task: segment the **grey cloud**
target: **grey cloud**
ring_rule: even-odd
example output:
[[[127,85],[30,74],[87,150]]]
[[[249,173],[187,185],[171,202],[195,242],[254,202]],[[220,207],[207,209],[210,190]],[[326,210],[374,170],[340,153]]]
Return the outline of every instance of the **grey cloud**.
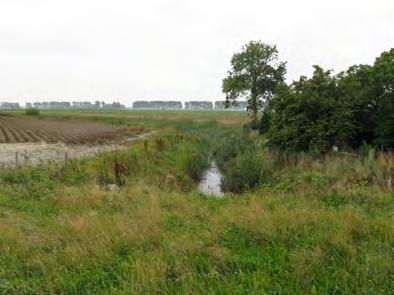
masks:
[[[93,99],[98,98],[109,100],[116,99],[128,104],[134,99],[221,99],[221,81],[229,67],[230,56],[251,39],[277,44],[281,59],[288,61],[288,81],[302,74],[310,74],[314,63],[339,71],[354,63],[371,63],[378,54],[394,46],[394,2],[390,0],[372,1],[349,0],[319,1],[306,0],[298,1],[276,1],[248,0],[244,1],[208,0],[193,1],[189,0],[134,1],[118,0],[37,0],[1,0],[0,5],[0,100],[64,99],[81,98]]]

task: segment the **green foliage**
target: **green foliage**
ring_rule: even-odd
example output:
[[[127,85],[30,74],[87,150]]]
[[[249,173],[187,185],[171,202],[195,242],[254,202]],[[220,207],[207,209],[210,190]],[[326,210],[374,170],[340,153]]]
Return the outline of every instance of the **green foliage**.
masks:
[[[352,115],[351,120],[355,127],[350,143],[354,146],[360,146],[364,140],[366,143],[378,144],[384,147],[394,147],[394,131],[392,126],[394,126],[394,94],[393,90],[394,70],[394,48],[389,51],[384,52],[375,61],[373,66],[366,65],[354,66],[350,67],[348,71],[339,75],[338,89],[340,90],[342,99],[348,104],[348,110]]]
[[[375,130],[377,137],[375,141],[384,147],[394,147],[394,47],[389,51],[383,52],[380,57],[376,59],[374,66],[374,79],[376,96],[378,100],[377,105],[377,109],[375,119]]]
[[[214,158],[216,162],[222,170],[224,174],[224,178],[222,181],[222,187],[225,191],[229,191],[237,193],[256,188],[271,180],[272,174],[273,162],[267,157],[266,153],[262,147],[262,143],[257,135],[249,129],[246,128],[237,130],[230,135],[224,134],[221,136],[221,140],[217,143]]]
[[[349,121],[353,124],[352,133],[348,139],[348,144],[354,147],[360,146],[363,142],[372,143],[375,137],[374,116],[377,103],[376,99],[372,92],[373,84],[373,68],[367,65],[351,66],[347,71],[338,75],[338,84],[337,88],[341,98],[346,105],[346,109],[343,111],[347,111],[350,116]]]
[[[13,114],[2,111],[0,111],[0,117],[12,117],[13,115]]]
[[[286,70],[285,63],[278,61],[278,53],[276,47],[260,42],[251,41],[243,47],[241,52],[234,54],[231,61],[231,69],[228,73],[228,76],[224,79],[222,88],[226,96],[226,105],[228,106],[236,101],[240,97],[245,97],[248,103],[248,110],[252,112],[253,122],[257,123],[257,112],[266,104],[271,100],[276,91],[278,86],[284,82],[284,77]]]
[[[197,151],[190,155],[190,157],[187,157],[187,161],[185,161],[185,166],[184,166],[188,174],[195,180],[201,180],[201,178],[205,170],[209,167],[209,163],[207,155]]]
[[[270,129],[271,125],[271,114],[268,110],[268,108],[266,108],[263,112],[261,119],[260,125],[258,129],[259,129],[261,134],[263,134],[267,132]]]
[[[28,108],[25,110],[25,114],[29,116],[39,116],[40,114],[40,110],[35,108]]]
[[[280,148],[282,150],[307,151],[314,153],[327,153],[334,145],[345,148],[357,148],[365,142],[372,144],[378,144],[384,147],[394,147],[394,94],[393,90],[394,62],[394,48],[378,57],[373,66],[363,65],[350,67],[347,71],[335,76],[318,66],[314,66],[315,70],[311,78],[302,77],[287,87],[281,87],[271,104],[265,109],[261,132],[266,134],[269,140],[269,145]]]
[[[256,141],[252,141],[250,128],[246,127],[242,128],[238,128],[224,131],[217,139],[217,141],[214,147],[214,158],[216,162],[219,166],[223,166],[227,162],[231,160],[236,157],[239,153],[243,153],[249,148],[256,145]]]
[[[125,184],[125,178],[130,175],[130,167],[133,158],[127,158],[124,154],[118,155],[120,154],[116,153],[110,156],[106,155],[99,157],[95,163],[95,170],[96,174],[97,182],[100,187],[104,189],[108,189],[112,185],[117,185],[119,188]]]
[[[257,150],[250,149],[240,154],[233,160],[228,163],[225,167],[225,173],[222,186],[225,191],[230,191],[235,193],[239,193],[248,190],[252,190],[272,180],[272,163],[267,156]]]
[[[305,150],[313,152],[326,152],[338,141],[341,136],[345,136],[352,127],[347,125],[347,112],[342,111],[343,107],[340,101],[339,96],[336,90],[336,79],[332,76],[330,71],[325,71],[321,68],[315,65],[315,70],[311,79],[302,76],[299,81],[294,82],[289,88],[282,90],[271,106],[273,111],[271,111],[272,121],[271,127],[268,133],[269,141],[270,145],[279,147],[283,149],[290,148],[294,150]]]

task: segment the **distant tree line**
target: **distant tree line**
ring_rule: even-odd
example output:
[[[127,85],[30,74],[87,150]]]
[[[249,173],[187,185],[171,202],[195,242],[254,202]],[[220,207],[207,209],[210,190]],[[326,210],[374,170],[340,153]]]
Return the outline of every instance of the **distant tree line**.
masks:
[[[168,110],[177,110],[182,109],[182,103],[179,101],[135,101],[137,102],[133,102],[133,109],[143,109],[150,110],[148,109],[157,110],[161,110],[159,109]]]
[[[226,101],[215,101],[214,106],[215,110],[219,110],[222,111],[226,110],[231,111],[247,111],[248,105],[247,101],[236,101],[235,103],[228,105],[227,106]]]
[[[142,100],[133,102],[132,107],[133,109],[148,110],[183,110],[222,111],[246,111],[248,105],[246,101],[237,101],[229,106],[227,106],[225,101],[216,101],[213,103],[210,101],[191,101],[187,102],[183,105],[181,101],[146,101]],[[94,103],[87,101],[75,101],[71,102],[63,101],[51,101],[47,102],[42,102],[26,103],[25,108],[29,109],[33,108],[41,110],[60,109],[92,109],[115,110],[125,109],[126,107],[118,102],[114,102],[109,104],[101,101],[95,101]],[[21,108],[19,103],[1,102],[0,105],[0,109],[5,109],[12,110]]]
[[[285,63],[278,61],[277,47],[253,41],[243,47],[241,52],[235,54],[231,60],[232,67],[227,76],[223,81],[223,91],[226,95],[226,104],[229,105],[240,98],[245,98],[248,103],[248,109],[252,114],[252,125],[259,128],[268,140],[268,145],[285,150],[319,152],[327,152],[334,146],[355,149],[364,144],[377,145],[383,147],[394,147],[394,48],[382,53],[375,61],[373,65],[355,65],[343,72],[337,74],[316,65],[312,77],[308,78],[303,76],[289,85],[285,82],[284,76],[286,71]],[[259,120],[257,116],[260,111],[262,115]]]
[[[191,110],[214,111],[212,110],[221,111],[246,111],[247,107],[246,101],[239,101],[227,108],[225,101],[215,101],[214,103],[210,101],[189,101],[184,103],[184,108],[181,101],[134,101],[133,104],[133,109],[150,110]]]
[[[211,111],[237,111],[241,112],[246,111],[247,105],[246,101],[238,101],[234,104],[227,108],[226,107],[226,101],[217,101],[213,102],[209,101],[186,101],[183,107],[182,102],[178,101],[149,101],[141,100],[133,102],[133,109],[148,110],[178,110]]]
[[[185,102],[185,110],[213,110],[213,103],[210,101],[188,101],[190,102]]]
[[[96,101],[94,103],[87,101],[77,101],[71,102],[52,101],[48,102],[42,102],[26,103],[26,108],[34,108],[42,110],[49,109],[98,109],[119,110],[127,108],[118,102],[115,102],[108,104],[104,102]]]
[[[2,102],[0,102],[0,109],[7,110],[13,110],[20,109],[20,104],[18,103]]]

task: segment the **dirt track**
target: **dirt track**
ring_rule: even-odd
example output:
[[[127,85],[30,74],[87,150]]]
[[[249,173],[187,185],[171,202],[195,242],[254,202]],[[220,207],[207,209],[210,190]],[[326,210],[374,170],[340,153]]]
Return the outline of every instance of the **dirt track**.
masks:
[[[111,141],[101,144],[66,144],[58,142],[58,143],[33,142],[25,143],[0,143],[0,168],[5,167],[13,167],[22,165],[37,165],[44,162],[53,161],[65,161],[66,156],[69,159],[76,158],[80,158],[93,156],[99,153],[125,149],[129,148],[131,143],[137,140],[147,138],[155,132],[151,132],[135,136],[125,138],[121,141]]]

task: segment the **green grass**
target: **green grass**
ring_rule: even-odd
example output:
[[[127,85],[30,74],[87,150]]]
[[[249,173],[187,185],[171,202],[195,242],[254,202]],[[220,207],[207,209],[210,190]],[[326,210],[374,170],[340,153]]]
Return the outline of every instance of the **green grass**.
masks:
[[[113,111],[90,111],[74,110],[70,111],[58,110],[45,110],[40,112],[40,119],[47,119],[69,120],[73,119],[94,121],[109,124],[118,125],[141,126],[155,128],[172,127],[177,126],[181,127],[188,123],[218,122],[225,125],[238,126],[248,121],[248,115],[244,112],[220,112],[214,111],[210,112],[198,111],[143,111],[135,110]],[[26,114],[21,111],[11,111],[7,112],[4,112],[4,114],[22,117]]]
[[[216,114],[186,113],[127,112],[93,113],[42,112],[43,118],[81,118],[119,124],[142,125],[161,131],[145,145],[141,142],[134,144],[130,150],[100,155],[91,159],[70,161],[66,167],[61,163],[0,172],[0,293],[11,294],[391,294],[393,289],[393,194],[385,184],[389,163],[380,154],[376,161],[373,183],[366,183],[367,163],[363,158],[329,155],[323,163],[304,155],[283,156],[264,150],[264,141],[254,134],[242,131],[235,123],[243,120],[240,115],[230,114],[230,119],[214,119]],[[197,191],[196,184],[209,163],[209,158],[215,159],[225,174],[230,192],[233,183],[243,183],[243,177],[256,180],[241,189],[242,193],[228,193],[222,198],[204,197]],[[105,190],[105,185],[118,182],[121,186],[120,192]],[[262,165],[270,165],[267,174],[254,168]],[[115,162],[122,165],[122,171],[116,173]]]

